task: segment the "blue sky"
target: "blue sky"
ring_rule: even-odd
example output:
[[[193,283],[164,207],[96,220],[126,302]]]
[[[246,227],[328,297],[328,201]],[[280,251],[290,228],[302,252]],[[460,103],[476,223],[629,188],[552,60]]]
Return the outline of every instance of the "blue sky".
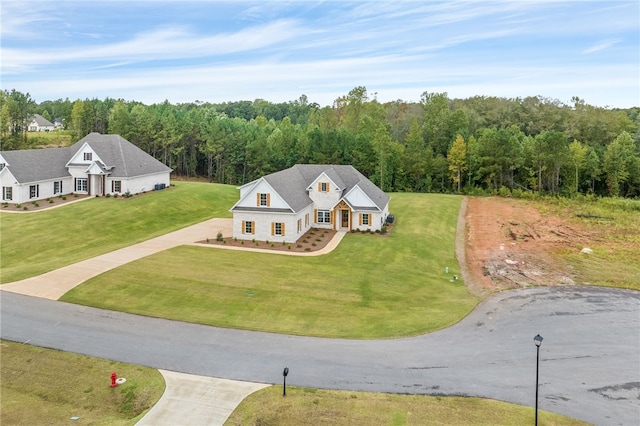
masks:
[[[640,2],[634,1],[385,1],[205,1],[129,0],[93,1],[1,0],[1,88],[29,92],[36,102],[61,98],[120,98],[149,104],[168,100],[172,103],[200,101],[212,102],[263,99],[273,102],[293,101],[304,93],[311,102],[327,105],[357,86],[363,86],[381,102],[394,100],[419,101],[422,92],[447,92],[451,98],[464,98],[476,95],[510,97],[542,96],[568,103],[574,95],[593,105],[623,108],[640,105]]]

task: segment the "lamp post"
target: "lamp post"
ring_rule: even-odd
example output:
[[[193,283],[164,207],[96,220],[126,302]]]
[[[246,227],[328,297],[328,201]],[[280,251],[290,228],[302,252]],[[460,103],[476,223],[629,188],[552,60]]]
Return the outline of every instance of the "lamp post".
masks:
[[[284,368],[283,373],[283,396],[286,396],[286,378],[289,372],[289,370],[288,368]]]
[[[536,347],[537,352],[536,363],[536,383],[535,406],[535,425],[538,426],[538,388],[539,366],[539,349],[541,345],[543,339],[538,333],[534,338],[534,343]]]

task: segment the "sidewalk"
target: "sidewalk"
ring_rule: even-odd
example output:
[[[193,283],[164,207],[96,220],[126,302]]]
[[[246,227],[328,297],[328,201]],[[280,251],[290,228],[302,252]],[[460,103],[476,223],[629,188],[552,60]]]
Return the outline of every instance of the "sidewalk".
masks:
[[[135,425],[142,426],[206,425],[218,425],[222,426],[227,419],[242,400],[252,393],[269,386],[265,384],[237,381],[192,375],[162,370],[159,370],[166,382],[166,389],[158,403]]]

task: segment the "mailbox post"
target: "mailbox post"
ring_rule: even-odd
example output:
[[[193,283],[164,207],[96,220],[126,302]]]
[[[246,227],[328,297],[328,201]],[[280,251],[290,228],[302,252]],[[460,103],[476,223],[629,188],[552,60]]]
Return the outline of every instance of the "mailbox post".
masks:
[[[289,370],[286,366],[283,371],[283,396],[286,396],[286,378],[289,372]]]

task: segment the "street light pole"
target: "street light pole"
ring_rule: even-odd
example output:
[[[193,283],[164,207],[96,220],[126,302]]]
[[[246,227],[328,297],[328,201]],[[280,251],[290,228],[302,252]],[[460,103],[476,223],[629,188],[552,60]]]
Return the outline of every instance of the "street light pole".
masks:
[[[536,383],[535,404],[535,425],[538,426],[538,399],[539,365],[539,349],[543,339],[539,334],[534,337],[534,343],[536,347],[537,352],[536,363]]]

